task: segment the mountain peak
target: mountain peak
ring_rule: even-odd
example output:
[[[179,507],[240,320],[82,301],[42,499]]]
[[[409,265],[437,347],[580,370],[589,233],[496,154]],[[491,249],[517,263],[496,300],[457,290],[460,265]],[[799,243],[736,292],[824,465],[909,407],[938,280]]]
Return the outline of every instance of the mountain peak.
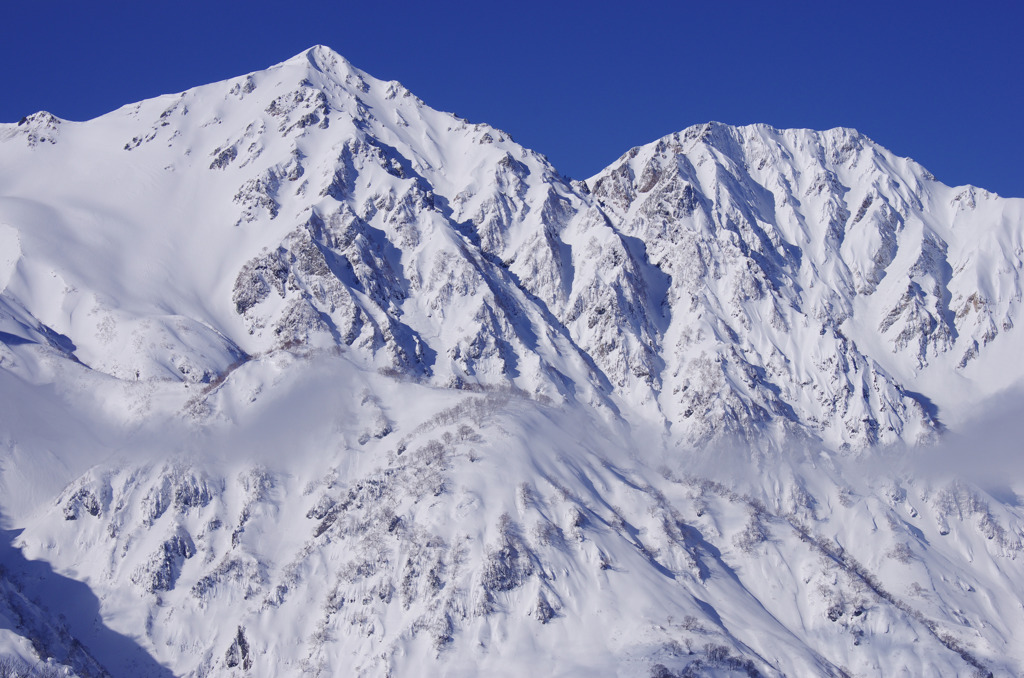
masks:
[[[306,60],[312,67],[321,72],[328,73],[351,72],[354,68],[349,61],[331,48],[321,44],[316,44],[293,58],[293,60]]]

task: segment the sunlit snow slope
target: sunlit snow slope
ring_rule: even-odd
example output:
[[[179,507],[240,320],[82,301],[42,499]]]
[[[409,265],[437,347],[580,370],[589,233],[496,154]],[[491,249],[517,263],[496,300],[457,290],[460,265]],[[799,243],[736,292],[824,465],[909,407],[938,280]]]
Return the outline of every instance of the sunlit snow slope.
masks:
[[[573,182],[499,130],[431,109],[396,82],[377,81],[322,46],[264,71],[125,107],[81,124],[39,113],[0,127],[0,505],[5,531],[0,549],[0,655],[67,668],[80,676],[384,675],[1016,675],[1024,673],[1020,491],[1012,466],[998,481],[944,476],[927,452],[1024,382],[1020,321],[1024,204],[971,187],[951,188],[852,130],[809,131],[705,124],[634,149],[587,182]],[[946,444],[944,459],[973,452]]]

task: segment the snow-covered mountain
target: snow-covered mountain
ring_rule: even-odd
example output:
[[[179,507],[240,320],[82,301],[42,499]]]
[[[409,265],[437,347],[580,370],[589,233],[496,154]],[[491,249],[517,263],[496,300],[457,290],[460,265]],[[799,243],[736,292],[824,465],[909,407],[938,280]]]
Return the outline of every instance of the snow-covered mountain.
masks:
[[[1020,381],[1020,369],[1009,356],[1019,355],[1020,345],[1010,332],[1020,308],[1023,201],[1003,199],[974,187],[948,188],[911,160],[897,157],[852,130],[777,130],[764,126],[737,128],[713,123],[689,129],[632,151],[588,183],[598,203],[620,232],[645,244],[648,263],[670,279],[667,293],[653,295],[652,302],[669,308],[660,354],[676,357],[661,374],[662,408],[669,421],[693,431],[718,431],[703,415],[712,407],[723,427],[745,431],[780,419],[797,422],[832,447],[927,440],[964,406]]]
[[[322,46],[264,71],[135,104],[82,124],[39,113],[0,127],[0,458],[4,524],[0,652],[64,664],[80,675],[414,675],[523,675],[1013,675],[1024,672],[1021,550],[1022,524],[1015,476],[986,484],[933,473],[926,446],[968,426],[1024,378],[1017,324],[1021,310],[1024,204],[971,187],[951,188],[852,130],[809,131],[702,124],[633,150],[588,181],[572,181],[503,132],[431,109],[396,82],[379,82]]]

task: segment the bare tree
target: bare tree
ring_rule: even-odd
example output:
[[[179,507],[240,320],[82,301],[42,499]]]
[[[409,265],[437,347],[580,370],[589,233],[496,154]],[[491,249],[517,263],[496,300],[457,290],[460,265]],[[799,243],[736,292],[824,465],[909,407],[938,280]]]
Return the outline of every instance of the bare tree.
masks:
[[[0,655],[0,678],[18,678],[20,672],[18,668],[22,665],[19,659],[9,655]]]
[[[33,677],[34,678],[63,678],[65,672],[56,666],[49,664],[40,664],[37,668]]]

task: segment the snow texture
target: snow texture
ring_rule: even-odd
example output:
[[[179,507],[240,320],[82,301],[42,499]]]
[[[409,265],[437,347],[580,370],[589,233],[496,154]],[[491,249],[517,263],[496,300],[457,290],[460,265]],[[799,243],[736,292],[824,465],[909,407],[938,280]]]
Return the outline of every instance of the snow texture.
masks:
[[[1021,475],[1015,452],[976,424],[999,407],[1013,417],[1024,372],[1018,333],[1024,260],[1024,203],[968,186],[951,188],[853,130],[809,131],[708,123],[631,150],[595,177],[574,182],[502,131],[429,108],[397,82],[380,82],[320,45],[268,70],[127,106],[89,122],[70,122],[41,111],[0,130],[0,518],[0,669],[40,665],[82,676],[478,675],[685,676],[1019,675],[1024,672]],[[974,457],[997,473],[970,473]]]

